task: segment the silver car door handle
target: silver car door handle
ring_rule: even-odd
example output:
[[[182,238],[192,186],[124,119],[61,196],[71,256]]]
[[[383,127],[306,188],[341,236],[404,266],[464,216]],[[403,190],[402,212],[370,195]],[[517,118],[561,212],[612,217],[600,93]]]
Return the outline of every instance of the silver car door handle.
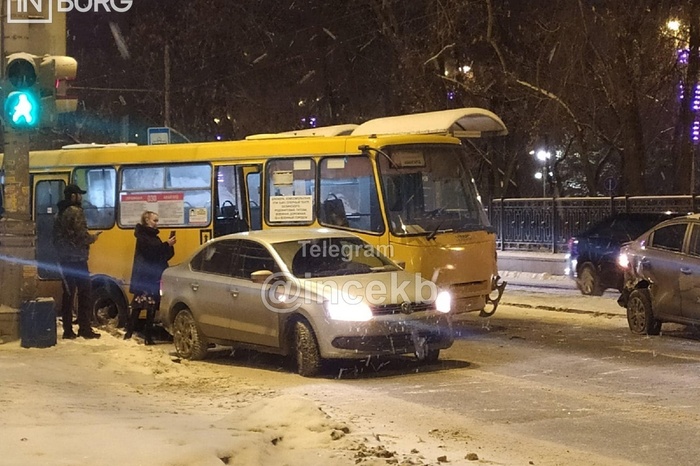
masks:
[[[689,268],[682,267],[681,269],[680,267],[680,272],[685,275],[690,275],[692,274],[692,270]]]
[[[233,298],[237,298],[239,295],[239,290],[235,288],[233,288],[229,290]]]
[[[191,288],[193,291],[197,291],[199,287],[199,284],[196,282],[194,282],[190,284]]]

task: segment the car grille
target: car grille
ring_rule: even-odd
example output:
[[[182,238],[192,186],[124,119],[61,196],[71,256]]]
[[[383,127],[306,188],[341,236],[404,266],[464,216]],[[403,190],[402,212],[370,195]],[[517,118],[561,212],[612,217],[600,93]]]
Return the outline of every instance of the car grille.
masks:
[[[426,344],[441,347],[449,347],[451,343],[451,335],[449,329],[441,331],[422,331],[415,334],[407,333],[382,336],[338,337],[333,340],[332,344],[335,348],[365,352],[371,352],[381,354],[403,354],[415,352],[417,343],[422,340]]]
[[[376,316],[381,315],[410,314],[415,312],[430,311],[435,310],[435,306],[434,303],[413,302],[403,302],[405,303],[395,304],[377,305],[371,307],[372,314]]]

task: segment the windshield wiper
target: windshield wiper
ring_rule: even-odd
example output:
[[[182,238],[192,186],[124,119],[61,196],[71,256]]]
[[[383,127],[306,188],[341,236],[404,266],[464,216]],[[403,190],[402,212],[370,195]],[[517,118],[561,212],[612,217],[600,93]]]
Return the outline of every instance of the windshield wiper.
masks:
[[[432,232],[429,233],[426,237],[426,239],[431,240],[433,240],[436,236],[438,232],[447,232],[454,231],[454,229],[449,228],[451,229],[440,230],[440,228],[444,222],[442,221],[441,221]]]

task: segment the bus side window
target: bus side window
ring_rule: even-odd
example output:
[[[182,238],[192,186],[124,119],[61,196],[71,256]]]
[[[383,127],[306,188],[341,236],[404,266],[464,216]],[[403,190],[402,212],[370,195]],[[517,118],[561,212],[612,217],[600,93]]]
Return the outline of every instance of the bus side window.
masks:
[[[116,189],[116,169],[109,167],[92,167],[90,168],[80,168],[75,170],[74,177],[74,181],[79,185],[83,187],[87,192],[83,197],[83,208],[89,229],[109,229],[114,225],[115,219]]]
[[[242,177],[243,171],[241,167],[237,165],[224,165],[216,167],[216,214],[214,220],[214,237],[250,230],[246,217],[247,214],[242,193],[243,188]]]
[[[379,204],[377,188],[374,177],[374,173],[370,159],[366,156],[342,157],[327,157],[321,160],[320,169],[320,184],[321,202],[319,208],[319,220],[321,224],[332,226],[338,226],[361,231],[380,233],[384,231],[384,227]]]

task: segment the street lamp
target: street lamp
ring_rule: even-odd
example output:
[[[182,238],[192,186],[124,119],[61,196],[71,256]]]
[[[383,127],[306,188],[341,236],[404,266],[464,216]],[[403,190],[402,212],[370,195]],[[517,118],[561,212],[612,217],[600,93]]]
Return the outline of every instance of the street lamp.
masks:
[[[551,157],[551,153],[543,149],[540,149],[536,151],[532,150],[529,154],[535,156],[542,165],[541,170],[538,170],[534,175],[535,179],[542,180],[543,197],[547,197],[547,181],[549,176],[551,176],[551,173],[549,173],[549,160]]]

